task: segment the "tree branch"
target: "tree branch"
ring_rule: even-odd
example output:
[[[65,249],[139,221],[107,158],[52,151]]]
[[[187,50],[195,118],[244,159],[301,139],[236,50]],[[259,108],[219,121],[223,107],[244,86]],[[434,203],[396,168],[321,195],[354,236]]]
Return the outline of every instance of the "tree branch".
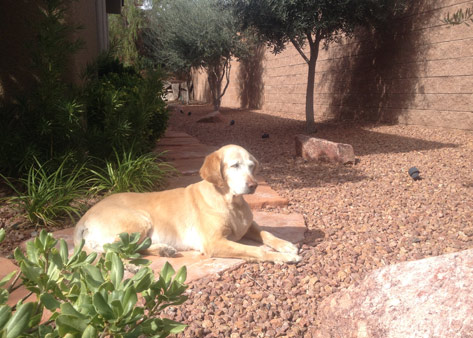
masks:
[[[308,58],[303,51],[295,39],[291,37],[290,40],[296,49],[302,57],[306,63],[309,63],[309,59]]]
[[[230,63],[227,58],[227,62],[225,63],[224,70],[225,75],[226,79],[226,84],[220,96],[220,98],[223,97],[229,85],[229,79],[231,67],[231,63]]]

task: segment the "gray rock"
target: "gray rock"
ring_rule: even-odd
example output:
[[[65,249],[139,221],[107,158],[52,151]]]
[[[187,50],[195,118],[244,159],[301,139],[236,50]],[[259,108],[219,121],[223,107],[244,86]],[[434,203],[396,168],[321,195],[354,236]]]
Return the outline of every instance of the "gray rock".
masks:
[[[397,264],[373,271],[357,286],[353,285],[325,299],[319,307],[318,316],[322,324],[317,333],[317,337],[456,337],[473,337],[473,249],[460,252],[414,261]]]

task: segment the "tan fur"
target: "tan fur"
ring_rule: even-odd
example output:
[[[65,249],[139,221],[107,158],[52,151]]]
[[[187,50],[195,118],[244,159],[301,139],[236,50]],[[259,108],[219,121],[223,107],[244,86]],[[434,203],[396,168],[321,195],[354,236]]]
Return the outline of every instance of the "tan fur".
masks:
[[[178,250],[197,250],[211,257],[229,257],[250,260],[282,262],[296,262],[300,260],[297,247],[291,243],[276,237],[260,228],[253,219],[252,213],[242,194],[253,193],[257,185],[254,175],[258,165],[257,160],[243,148],[235,145],[228,145],[207,156],[200,171],[201,176],[204,180],[186,187],[159,192],[145,193],[122,193],[109,196],[92,207],[75,226],[74,240],[76,245],[84,238],[88,250],[101,251],[104,244],[114,242],[122,232],[140,232],[142,238],[149,236],[152,240],[152,246],[147,250],[154,254],[172,256]],[[236,243],[244,236],[259,241],[276,250],[271,251],[258,247]]]

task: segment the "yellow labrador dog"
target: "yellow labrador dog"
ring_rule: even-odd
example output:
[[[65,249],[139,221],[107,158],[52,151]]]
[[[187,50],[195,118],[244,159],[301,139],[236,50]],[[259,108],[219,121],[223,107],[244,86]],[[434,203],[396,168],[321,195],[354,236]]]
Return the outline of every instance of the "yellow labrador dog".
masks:
[[[115,242],[121,232],[139,232],[143,238],[147,236],[151,238],[152,244],[148,252],[165,256],[173,256],[177,250],[197,250],[211,257],[241,258],[248,260],[282,262],[297,262],[301,260],[296,246],[289,242],[278,238],[263,230],[253,219],[252,212],[242,195],[254,193],[258,184],[254,176],[258,166],[257,160],[242,147],[234,145],[227,145],[207,156],[199,172],[203,180],[190,186],[160,192],[142,193],[122,193],[111,195],[95,205],[80,219],[75,228],[74,239],[76,246],[83,239],[88,250],[101,251],[104,244]],[[237,243],[243,236],[265,244],[277,251],[264,250],[264,248]]]

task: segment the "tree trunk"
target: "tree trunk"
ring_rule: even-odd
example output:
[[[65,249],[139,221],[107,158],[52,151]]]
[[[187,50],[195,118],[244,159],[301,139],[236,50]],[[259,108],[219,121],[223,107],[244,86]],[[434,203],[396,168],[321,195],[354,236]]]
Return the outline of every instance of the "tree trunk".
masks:
[[[315,74],[316,64],[318,56],[320,41],[321,39],[316,35],[315,41],[309,40],[310,52],[310,57],[308,63],[308,77],[306,95],[306,130],[308,133],[312,133],[316,132],[316,129],[314,115],[314,96]]]

